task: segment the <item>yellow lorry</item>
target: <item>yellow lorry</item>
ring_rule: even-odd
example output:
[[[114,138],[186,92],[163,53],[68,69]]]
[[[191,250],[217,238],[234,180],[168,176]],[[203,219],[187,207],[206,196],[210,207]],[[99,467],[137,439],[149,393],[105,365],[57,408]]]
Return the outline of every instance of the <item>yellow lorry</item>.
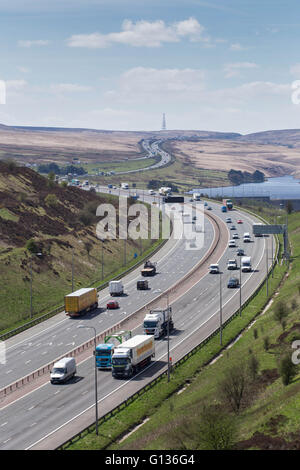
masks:
[[[88,312],[97,308],[98,307],[97,290],[94,288],[82,288],[74,292],[65,296],[65,314],[71,317],[75,317],[86,314]]]

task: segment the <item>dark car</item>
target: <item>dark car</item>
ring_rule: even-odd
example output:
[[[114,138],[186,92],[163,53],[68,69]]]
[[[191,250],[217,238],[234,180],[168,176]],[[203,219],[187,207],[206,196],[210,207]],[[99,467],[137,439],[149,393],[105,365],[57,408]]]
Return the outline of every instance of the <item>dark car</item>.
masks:
[[[146,280],[140,280],[138,281],[137,282],[137,290],[148,290],[149,288],[148,281]]]
[[[230,230],[236,230],[236,228],[233,224],[230,228]]]
[[[244,256],[245,254],[243,249],[239,248],[237,251],[237,256]]]
[[[107,304],[107,309],[118,309],[119,307],[119,303],[116,301],[109,301]]]
[[[239,287],[239,282],[237,278],[233,277],[229,279],[227,286],[229,288],[234,288]]]

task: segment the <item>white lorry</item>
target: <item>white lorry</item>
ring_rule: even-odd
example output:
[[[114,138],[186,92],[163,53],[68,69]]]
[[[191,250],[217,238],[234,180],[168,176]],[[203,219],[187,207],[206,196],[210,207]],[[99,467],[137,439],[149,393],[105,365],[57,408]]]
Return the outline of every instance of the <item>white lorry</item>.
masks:
[[[66,357],[59,360],[58,362],[54,363],[52,370],[50,372],[50,381],[52,384],[57,383],[63,383],[70,379],[71,378],[76,374],[76,365],[75,358],[70,357]]]
[[[126,378],[130,377],[151,362],[151,358],[155,356],[155,350],[154,335],[137,335],[118,346],[114,350],[112,357],[112,376],[115,377]]]
[[[162,195],[167,195],[171,193],[171,188],[169,187],[163,187],[159,188],[159,194]]]
[[[198,193],[193,193],[193,200],[196,201],[200,201],[200,194]]]
[[[129,187],[128,183],[121,183],[121,188],[124,189],[129,189]]]
[[[251,263],[251,257],[242,257],[241,260],[241,268],[242,272],[251,272],[252,268]]]
[[[143,325],[144,335],[154,335],[154,338],[157,339],[167,334],[169,327],[169,332],[174,329],[174,324],[172,318],[172,310],[170,306],[169,308],[165,309],[160,308],[152,310],[148,313],[146,315],[144,319]]]
[[[111,296],[118,296],[123,295],[124,291],[124,287],[122,282],[121,280],[117,280],[115,281],[110,281],[109,284],[109,292]]]

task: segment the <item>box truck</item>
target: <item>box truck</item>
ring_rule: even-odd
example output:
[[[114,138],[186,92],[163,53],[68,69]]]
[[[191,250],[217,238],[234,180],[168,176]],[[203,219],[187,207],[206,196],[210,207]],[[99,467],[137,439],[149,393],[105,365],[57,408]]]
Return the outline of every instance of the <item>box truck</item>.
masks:
[[[75,358],[66,357],[61,359],[55,363],[54,364],[52,369],[50,372],[50,382],[53,383],[63,383],[70,379],[71,378],[76,374],[76,365]]]
[[[65,303],[65,312],[67,316],[73,317],[77,317],[97,308],[98,307],[97,290],[94,288],[82,288],[72,293],[67,295],[66,295],[64,299]]]
[[[150,313],[147,313],[144,319],[143,325],[144,335],[154,335],[155,339],[159,338],[167,334],[168,328],[169,326],[169,332],[174,329],[174,324],[172,318],[172,311],[170,307],[166,309],[159,308],[159,309],[150,310]]]
[[[129,378],[151,362],[151,358],[155,356],[155,349],[154,336],[142,335],[137,335],[127,341],[116,347],[112,356],[112,377]]]
[[[201,197],[200,193],[193,193],[193,200],[196,201],[200,201]]]
[[[124,291],[124,289],[123,284],[121,280],[116,280],[114,281],[110,281],[109,284],[109,292],[111,296],[118,296],[123,295]]]
[[[251,257],[242,257],[241,260],[241,268],[242,272],[251,272],[252,268],[251,265]]]
[[[223,205],[227,207],[228,210],[232,210],[233,208],[233,204],[232,200],[228,199],[223,199]]]

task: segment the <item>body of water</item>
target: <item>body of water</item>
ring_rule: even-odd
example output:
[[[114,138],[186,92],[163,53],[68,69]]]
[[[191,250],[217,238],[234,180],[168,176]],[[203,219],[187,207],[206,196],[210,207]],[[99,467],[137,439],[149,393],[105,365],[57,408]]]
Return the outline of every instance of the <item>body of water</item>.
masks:
[[[300,199],[300,181],[291,176],[283,176],[285,177],[268,178],[264,183],[249,183],[236,186],[209,188],[195,188],[190,193],[198,192],[201,193],[206,194],[211,197],[215,197],[218,196],[231,198],[236,197],[268,197],[271,199]]]

